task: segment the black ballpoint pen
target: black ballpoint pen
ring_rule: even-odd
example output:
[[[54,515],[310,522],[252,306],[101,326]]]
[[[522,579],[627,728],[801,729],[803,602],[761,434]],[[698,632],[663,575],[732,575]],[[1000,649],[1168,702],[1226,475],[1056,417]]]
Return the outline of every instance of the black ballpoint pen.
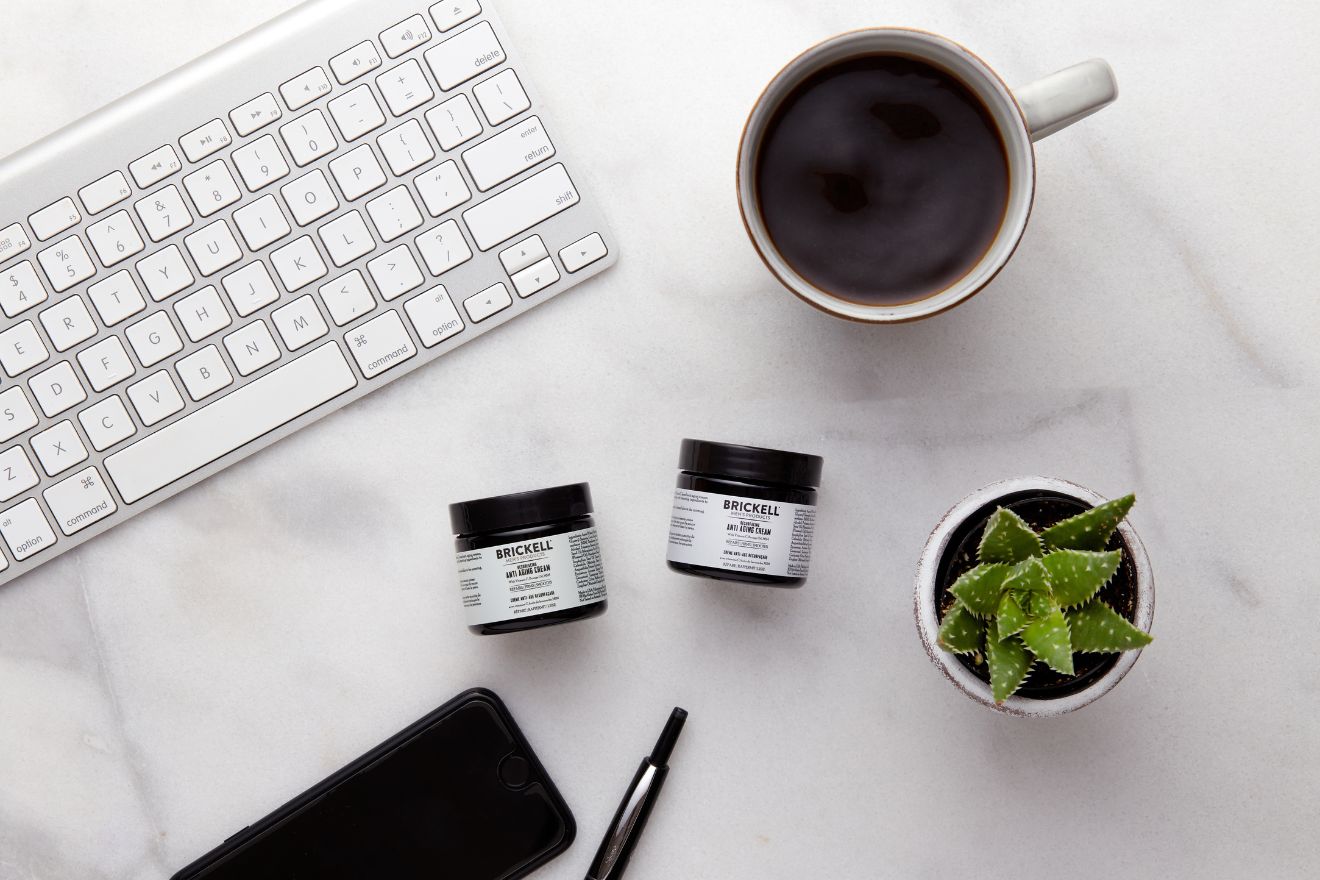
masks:
[[[671,714],[650,756],[644,758],[616,813],[587,874],[586,880],[618,880],[623,874],[634,847],[646,824],[668,772],[668,760],[688,715],[685,709],[676,707]]]

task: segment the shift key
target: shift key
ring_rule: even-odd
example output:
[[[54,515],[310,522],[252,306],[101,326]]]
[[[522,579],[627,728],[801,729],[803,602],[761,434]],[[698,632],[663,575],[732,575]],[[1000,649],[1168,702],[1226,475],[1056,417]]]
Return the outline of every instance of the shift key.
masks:
[[[562,163],[558,163],[466,211],[462,214],[480,251],[487,251],[556,214],[578,204],[580,197]]]

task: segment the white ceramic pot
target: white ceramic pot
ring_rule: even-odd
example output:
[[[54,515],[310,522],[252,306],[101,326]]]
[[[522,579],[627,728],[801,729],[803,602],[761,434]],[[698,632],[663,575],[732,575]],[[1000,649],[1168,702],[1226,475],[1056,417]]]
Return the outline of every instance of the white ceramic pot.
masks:
[[[1136,662],[1141,650],[1124,651],[1109,670],[1082,690],[1053,699],[1037,699],[1020,696],[1012,696],[1002,704],[995,704],[989,685],[974,674],[953,654],[945,651],[938,645],[939,615],[936,600],[940,562],[945,553],[955,551],[948,545],[959,527],[979,511],[1003,498],[1020,493],[1041,491],[1060,494],[1093,506],[1108,500],[1092,490],[1057,478],[1030,476],[995,483],[969,495],[952,508],[933,531],[921,556],[916,575],[914,613],[920,637],[928,656],[952,684],[973,700],[999,712],[1022,717],[1050,717],[1065,714],[1092,703],[1115,687]],[[1148,557],[1135,529],[1124,519],[1117,530],[1136,571],[1136,608],[1134,624],[1144,631],[1150,632],[1154,608],[1154,584]]]

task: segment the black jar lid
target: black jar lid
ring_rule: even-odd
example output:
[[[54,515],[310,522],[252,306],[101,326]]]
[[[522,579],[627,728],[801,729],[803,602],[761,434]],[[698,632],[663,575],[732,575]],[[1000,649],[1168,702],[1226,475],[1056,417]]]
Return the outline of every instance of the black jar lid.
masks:
[[[679,466],[681,470],[774,483],[815,488],[820,486],[824,458],[814,455],[749,446],[692,439],[684,439],[681,444]]]
[[[593,513],[593,507],[589,484],[585,482],[449,504],[451,525],[455,534],[462,535],[495,531],[579,517]]]

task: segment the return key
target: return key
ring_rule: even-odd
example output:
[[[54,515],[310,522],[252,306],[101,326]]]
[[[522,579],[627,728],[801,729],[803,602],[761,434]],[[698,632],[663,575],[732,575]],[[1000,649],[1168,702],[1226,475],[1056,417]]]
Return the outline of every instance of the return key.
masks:
[[[484,192],[555,155],[555,150],[539,118],[534,116],[464,152],[463,158],[477,187]]]

